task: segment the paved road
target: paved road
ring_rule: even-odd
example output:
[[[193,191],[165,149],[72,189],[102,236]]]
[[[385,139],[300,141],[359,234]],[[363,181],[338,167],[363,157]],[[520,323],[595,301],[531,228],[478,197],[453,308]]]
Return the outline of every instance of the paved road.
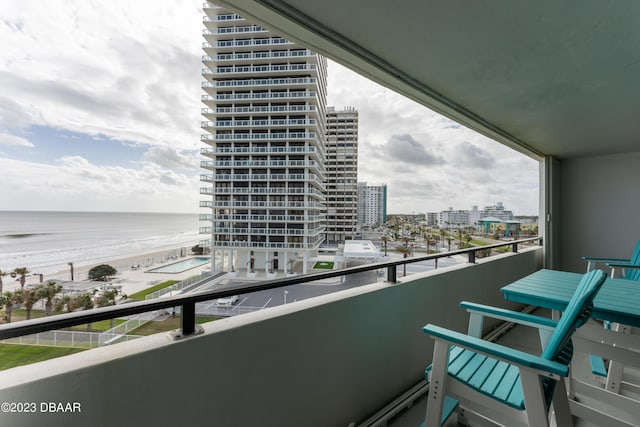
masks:
[[[370,271],[344,276],[344,283],[339,283],[338,279],[329,285],[330,280],[288,286],[276,289],[255,292],[239,296],[240,302],[234,306],[219,306],[215,300],[197,304],[196,309],[198,315],[211,316],[230,316],[264,308],[271,307],[351,288],[373,283],[377,281],[377,271]],[[405,267],[407,275],[432,270],[435,265],[434,260],[409,264]],[[438,260],[438,268],[466,262],[466,257],[456,256],[458,257],[442,258]],[[244,283],[239,277],[237,280],[227,280],[208,288],[221,290],[229,286],[235,286]],[[403,267],[398,267],[398,277],[403,277]],[[392,259],[399,258],[398,254],[393,254]],[[386,270],[381,278],[386,280]]]

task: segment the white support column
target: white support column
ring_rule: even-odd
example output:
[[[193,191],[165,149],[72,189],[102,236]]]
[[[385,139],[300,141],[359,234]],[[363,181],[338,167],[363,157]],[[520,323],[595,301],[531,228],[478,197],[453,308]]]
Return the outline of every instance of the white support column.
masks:
[[[303,274],[306,274],[308,271],[308,255],[309,255],[307,251],[305,251],[303,255]]]
[[[286,273],[290,272],[288,270],[288,252],[286,251],[284,251],[284,267],[285,273]],[[291,272],[292,274],[292,271]]]

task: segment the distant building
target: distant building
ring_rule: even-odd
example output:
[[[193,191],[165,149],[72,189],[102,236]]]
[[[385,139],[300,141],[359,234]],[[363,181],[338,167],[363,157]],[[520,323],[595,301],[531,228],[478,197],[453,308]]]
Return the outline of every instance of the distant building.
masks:
[[[378,186],[368,186],[366,182],[360,182],[358,185],[358,225],[363,226],[380,225],[386,223],[387,219],[387,188],[386,184]]]
[[[440,213],[436,212],[428,212],[426,215],[425,220],[426,218],[426,224],[428,227],[432,227],[437,226],[439,221]]]
[[[440,212],[440,216],[438,225],[442,228],[463,228],[469,225],[469,210],[454,210],[451,206],[448,210]]]
[[[327,243],[332,244],[355,238],[357,230],[358,194],[357,171],[358,145],[358,111],[350,107],[338,111],[333,107],[327,107],[327,140],[326,163],[327,189]]]
[[[497,202],[497,204],[492,206],[488,206],[483,209],[480,214],[480,218],[494,217],[500,219],[504,221],[509,220],[513,220],[513,211],[505,210],[502,202]]]

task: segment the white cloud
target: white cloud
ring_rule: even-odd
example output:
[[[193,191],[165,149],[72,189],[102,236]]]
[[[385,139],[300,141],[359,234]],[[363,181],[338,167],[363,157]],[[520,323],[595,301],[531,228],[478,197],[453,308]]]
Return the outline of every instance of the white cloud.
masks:
[[[4,145],[9,146],[33,147],[33,144],[27,139],[12,135],[8,134],[0,133],[0,146]]]
[[[137,211],[158,211],[191,212],[197,211],[199,182],[197,176],[190,176],[163,169],[149,163],[138,169],[108,166],[98,166],[79,156],[66,156],[51,164],[34,163],[0,158],[0,168],[3,172],[3,185],[0,189],[0,199],[5,200],[8,206],[14,206],[13,201],[21,200],[20,209],[43,209],[60,210],[109,211],[130,211],[132,204],[138,206]]]
[[[202,17],[201,4],[190,0],[158,1],[149,0],[125,1],[70,0],[43,4],[41,0],[3,0],[0,12],[0,38],[4,43],[0,55],[0,128],[6,135],[0,140],[6,156],[19,140],[21,146],[30,147],[28,140],[11,135],[7,132],[39,125],[137,144],[148,148],[142,164],[128,165],[129,159],[122,159],[122,167],[99,167],[78,156],[65,157],[55,165],[40,165],[15,161],[9,174],[13,189],[2,186],[0,197],[10,190],[12,199],[25,209],[37,202],[42,208],[87,209],[87,204],[99,205],[108,210],[150,210],[152,205],[171,211],[176,203],[183,209],[193,211],[199,198],[197,179],[200,147],[201,71]],[[359,181],[389,184],[389,212],[436,211],[452,206],[462,210],[503,201],[506,207],[520,213],[537,213],[538,163],[469,130],[330,61],[328,105],[355,107],[359,112]],[[43,182],[50,183],[56,191],[43,191]],[[193,177],[187,174],[188,167],[193,167]]]
[[[122,1],[106,2],[72,0],[43,7],[41,2],[30,0],[4,1],[0,16],[0,37],[4,41],[1,56],[0,85],[3,89],[3,96],[20,105],[11,110],[20,116],[12,120],[28,123],[38,116],[40,124],[91,134],[103,134],[114,139],[136,141],[147,145],[174,146],[193,149],[199,144],[201,47],[201,14],[197,4],[185,0],[166,2],[143,1],[129,2]]]

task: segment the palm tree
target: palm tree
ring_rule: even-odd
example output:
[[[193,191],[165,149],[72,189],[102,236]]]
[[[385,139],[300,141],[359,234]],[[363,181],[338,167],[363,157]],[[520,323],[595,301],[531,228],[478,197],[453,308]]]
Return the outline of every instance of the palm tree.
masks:
[[[62,290],[62,286],[57,284],[55,281],[49,280],[46,284],[38,286],[37,290],[39,291],[40,297],[45,299],[45,311],[47,316],[52,314],[53,303],[54,299],[58,293]]]
[[[14,305],[22,303],[22,296],[20,292],[4,291],[3,296],[5,307],[5,319],[7,323],[11,323],[12,312]]]
[[[385,235],[386,236],[381,236],[380,240],[382,240],[384,244],[384,252],[385,258],[387,255],[387,244],[389,240],[389,237]]]
[[[109,306],[116,305],[118,295],[121,295],[121,291],[118,289],[109,289],[111,290],[106,290],[94,300],[97,307],[104,307]],[[110,318],[110,328],[112,329],[114,326],[114,318]],[[122,298],[127,296],[122,294]]]
[[[22,291],[24,288],[25,283],[26,279],[26,275],[30,272],[26,267],[22,267],[14,269],[15,274],[20,276],[19,279]]]
[[[69,295],[65,295],[61,297],[55,297],[53,301],[53,307],[55,312],[60,312],[64,310],[65,306],[67,306],[67,305],[70,300],[70,296]]]
[[[8,274],[8,273],[1,270],[0,271],[0,294],[2,294],[3,290],[3,282],[2,277]],[[0,306],[2,305],[1,303]]]
[[[411,253],[411,248],[410,248],[406,246],[399,246],[395,249],[399,252],[403,254],[403,258],[407,258]],[[406,276],[406,264],[403,264],[403,276]]]
[[[0,310],[7,302],[8,298],[2,293],[0,293]]]
[[[26,320],[31,320],[31,315],[32,309],[36,302],[41,299],[38,288],[32,288],[30,289],[22,289],[16,292],[21,294],[22,302],[26,311]]]

